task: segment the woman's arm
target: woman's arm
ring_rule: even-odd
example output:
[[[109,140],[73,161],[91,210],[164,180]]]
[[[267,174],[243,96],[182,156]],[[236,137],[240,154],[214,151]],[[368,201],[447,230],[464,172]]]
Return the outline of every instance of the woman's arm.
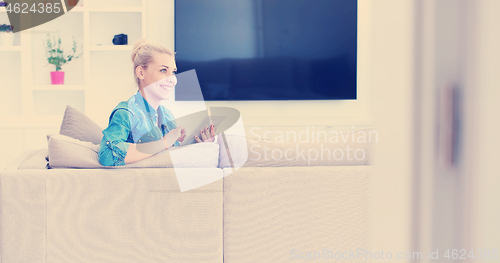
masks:
[[[165,144],[161,142],[164,140],[158,140],[160,141],[156,141],[147,143],[138,144],[130,143],[129,144],[128,150],[124,159],[125,163],[128,164],[136,162],[147,158],[159,152],[164,149],[165,149]],[[139,150],[140,149],[145,147],[144,144],[150,144],[149,147],[148,151],[146,152]],[[151,152],[151,148],[156,150],[155,152]],[[137,146],[139,146],[139,149],[137,149]]]
[[[104,166],[114,166],[125,165],[124,159],[128,151],[129,145],[126,141],[131,130],[131,113],[125,109],[117,109],[111,114],[109,123],[107,128],[103,130],[103,137],[100,144],[98,156],[99,156],[99,163]]]
[[[114,166],[123,165],[139,161],[149,157],[159,152],[172,146],[181,135],[181,127],[173,129],[169,132],[160,140],[152,142],[138,144],[126,142],[127,139],[131,131],[131,122],[132,116],[128,110],[122,109],[118,109],[112,114],[109,125],[103,132],[103,138],[100,145],[99,154],[99,162],[104,166]]]
[[[124,160],[126,164],[133,163],[147,158],[163,150],[171,147],[177,140],[180,136],[182,127],[177,128],[172,130],[164,136],[161,140],[145,143],[138,144],[130,143],[129,144],[128,150]]]

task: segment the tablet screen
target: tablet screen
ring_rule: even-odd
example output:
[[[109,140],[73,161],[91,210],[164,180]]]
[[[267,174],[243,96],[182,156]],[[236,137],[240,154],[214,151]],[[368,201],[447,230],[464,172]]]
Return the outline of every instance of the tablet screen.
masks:
[[[213,116],[205,116],[201,121],[193,123],[187,124],[179,124],[177,125],[182,125],[186,130],[186,136],[183,142],[181,142],[180,146],[188,145],[196,142],[195,136],[198,136],[201,140],[200,130],[204,129],[205,126],[210,127],[211,124],[214,124],[215,129],[215,133],[218,134],[217,130],[220,125],[224,120],[227,117],[216,115],[218,116],[211,115]],[[212,122],[210,120],[211,118]]]

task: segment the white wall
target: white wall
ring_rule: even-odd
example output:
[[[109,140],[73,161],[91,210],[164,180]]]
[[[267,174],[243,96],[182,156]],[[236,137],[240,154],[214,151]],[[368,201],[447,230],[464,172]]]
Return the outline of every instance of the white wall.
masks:
[[[500,1],[478,0],[476,7],[476,37],[474,58],[475,62],[474,69],[475,77],[471,87],[475,94],[473,103],[475,107],[474,113],[474,129],[475,133],[471,135],[473,139],[473,151],[469,156],[474,166],[469,175],[469,187],[472,191],[469,215],[471,220],[470,239],[470,249],[497,249],[495,253],[500,257],[500,208],[500,178],[498,170],[500,142],[498,135],[500,128],[500,123],[498,115],[500,111],[500,91],[499,87],[500,79],[498,64],[500,60],[500,33],[497,28],[500,23]],[[491,262],[496,260],[484,259],[470,262]]]
[[[382,261],[393,262],[398,253],[413,252],[411,248],[411,223],[412,207],[411,200],[413,188],[412,183],[413,146],[412,142],[414,114],[413,109],[414,33],[414,0],[379,0],[363,2],[370,5],[370,32],[368,44],[370,44],[369,79],[375,123],[374,129],[379,133],[379,142],[375,144],[374,158],[375,168],[372,178],[372,217],[370,223],[372,227],[370,248],[371,252],[391,252],[393,258],[389,260],[373,260],[373,262]],[[411,260],[400,259],[396,262],[411,262]]]

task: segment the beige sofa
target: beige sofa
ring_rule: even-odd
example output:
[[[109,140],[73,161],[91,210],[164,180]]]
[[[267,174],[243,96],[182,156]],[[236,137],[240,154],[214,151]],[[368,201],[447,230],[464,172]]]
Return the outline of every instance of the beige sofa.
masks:
[[[0,174],[1,206],[1,262],[233,262],[288,262],[313,255],[318,262],[350,249],[364,249],[368,246],[371,166],[366,162],[315,162],[309,165],[293,162],[258,162],[249,160],[248,165],[235,170],[228,168],[175,168],[180,169],[195,169],[200,174],[220,175],[222,179],[192,190],[180,192],[173,168],[111,169],[48,169],[43,166],[47,149],[28,151],[20,156]],[[348,262],[365,262],[361,259]]]

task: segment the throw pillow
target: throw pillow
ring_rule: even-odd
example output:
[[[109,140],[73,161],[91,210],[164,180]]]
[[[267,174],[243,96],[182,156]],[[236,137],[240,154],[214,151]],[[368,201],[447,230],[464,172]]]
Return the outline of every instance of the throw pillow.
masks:
[[[71,106],[67,105],[63,119],[60,129],[60,134],[82,141],[90,142],[94,144],[100,144],[103,136],[101,128],[93,121],[82,113],[77,110]],[[47,141],[49,141],[51,134],[47,134]],[[49,155],[47,155],[45,160],[49,161]]]
[[[78,140],[86,142],[90,142],[94,144],[100,144],[103,136],[101,128],[93,121],[82,113],[72,107],[68,105],[66,109],[60,129],[60,134],[65,135]]]
[[[170,148],[162,151],[146,159],[133,163],[120,166],[102,166],[99,162],[98,158],[99,146],[90,142],[86,142],[56,133],[51,135],[48,143],[49,159],[49,167],[52,168],[148,168],[175,168],[193,168],[217,168],[219,157],[219,145],[214,142],[210,142],[198,143],[190,145]]]

